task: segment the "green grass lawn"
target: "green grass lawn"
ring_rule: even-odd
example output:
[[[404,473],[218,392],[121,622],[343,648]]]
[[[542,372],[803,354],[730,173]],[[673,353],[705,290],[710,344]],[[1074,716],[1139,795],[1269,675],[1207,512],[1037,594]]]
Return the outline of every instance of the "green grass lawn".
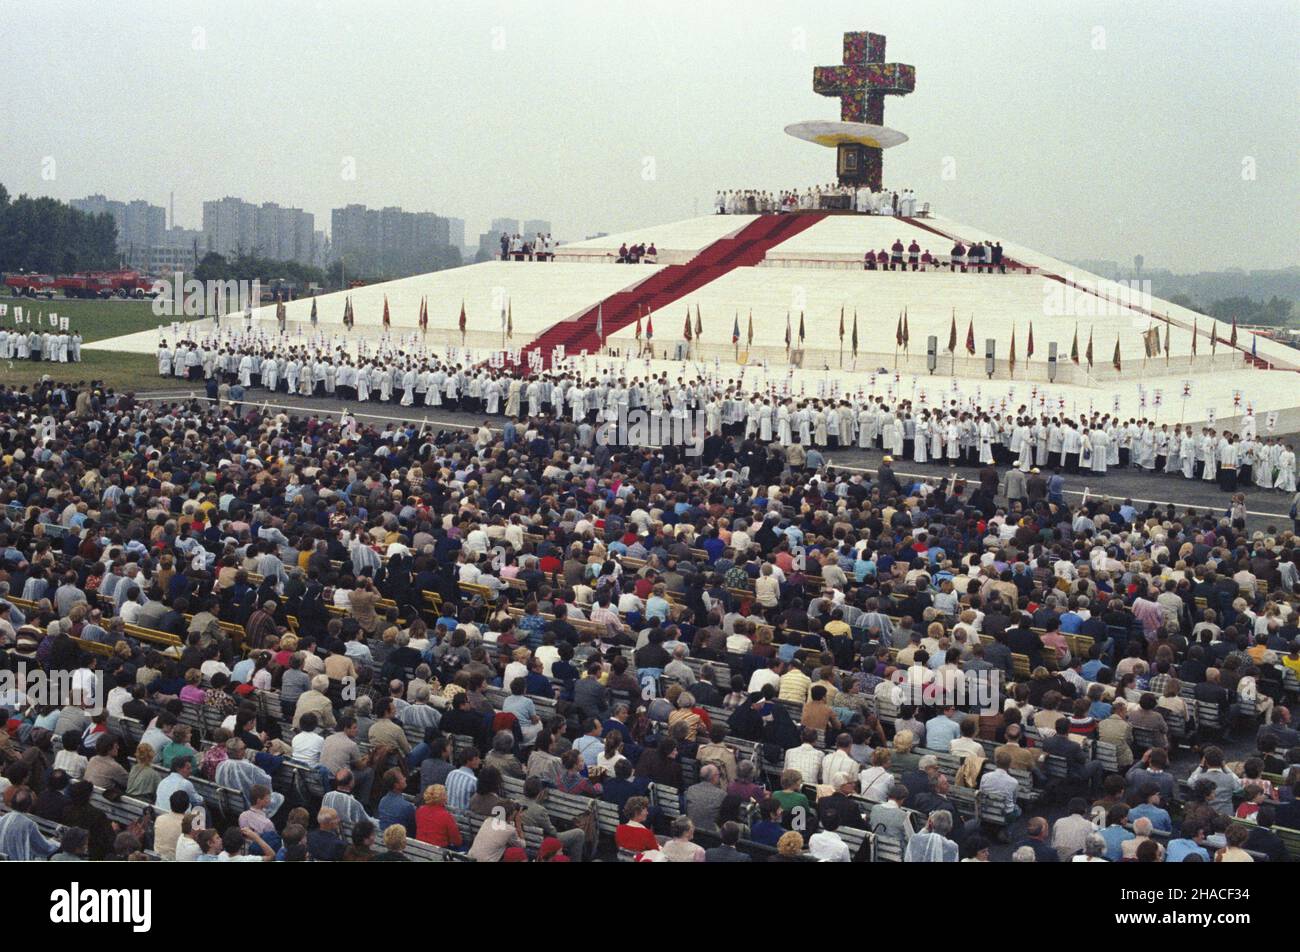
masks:
[[[0,295],[0,302],[9,305],[9,312],[0,322],[8,329],[13,328],[13,312],[15,305],[22,308],[24,315],[29,313],[65,316],[70,319],[70,328],[80,332],[86,343],[155,328],[161,324],[170,324],[172,318],[160,318],[152,314],[152,301],[118,300],[70,300],[57,297],[50,301],[34,301]]]
[[[119,390],[148,390],[174,386],[176,382],[157,377],[157,361],[152,355],[83,350],[81,363],[63,365],[44,362],[12,361],[0,365],[0,383],[12,386],[37,383],[45,373],[58,380],[74,383],[81,381],[102,380],[106,386]],[[13,306],[23,307],[23,313],[66,316],[70,319],[70,327],[79,332],[87,343],[155,328],[160,324],[170,323],[170,319],[154,316],[151,301],[117,300],[69,300],[56,297],[51,301],[33,301],[0,295],[0,302],[10,305],[8,313],[0,322],[7,329],[13,329]]]

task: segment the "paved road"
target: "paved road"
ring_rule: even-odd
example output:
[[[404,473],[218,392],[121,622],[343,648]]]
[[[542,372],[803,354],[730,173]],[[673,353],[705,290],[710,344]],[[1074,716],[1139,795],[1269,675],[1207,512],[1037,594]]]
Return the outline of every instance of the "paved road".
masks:
[[[1152,500],[1162,506],[1171,501],[1181,510],[1190,507],[1225,513],[1229,498],[1213,483],[1183,480],[1181,476],[1143,473],[1130,469],[1111,471],[1102,478],[1095,475],[1066,475],[1067,499],[1078,501],[1086,493],[1090,498],[1100,495],[1118,499],[1128,498],[1141,507]],[[323,414],[338,414],[346,408],[358,416],[380,424],[387,422],[426,422],[433,426],[470,428],[479,426],[486,418],[483,414],[450,411],[445,408],[405,407],[372,403],[363,411],[358,411],[355,404],[324,398],[293,396],[283,393],[272,394],[253,387],[245,401],[249,403],[267,401],[274,405]],[[1265,491],[1252,486],[1246,489],[1249,528],[1265,530],[1272,526],[1282,529],[1291,527],[1289,515],[1291,496],[1279,491]],[[829,462],[838,468],[874,471],[880,464],[883,453],[878,450],[852,449],[826,451]],[[956,468],[943,465],[921,464],[902,460],[895,462],[895,471],[900,475],[940,478],[957,473],[972,479],[977,471],[969,467]],[[189,395],[204,396],[201,389],[174,389],[141,394],[146,399],[177,399]],[[501,418],[494,418],[490,425],[498,426]]]

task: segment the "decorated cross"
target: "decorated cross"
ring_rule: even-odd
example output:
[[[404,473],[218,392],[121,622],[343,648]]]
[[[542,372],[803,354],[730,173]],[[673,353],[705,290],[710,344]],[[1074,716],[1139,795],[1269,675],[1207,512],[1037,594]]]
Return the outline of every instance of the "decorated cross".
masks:
[[[883,125],[885,95],[909,95],[915,88],[915,66],[885,62],[886,36],[865,32],[844,33],[843,52],[843,66],[814,67],[814,91],[819,95],[841,98],[841,121]],[[862,149],[861,161],[867,164],[851,181],[865,183],[875,190],[881,189],[881,149],[866,147]]]

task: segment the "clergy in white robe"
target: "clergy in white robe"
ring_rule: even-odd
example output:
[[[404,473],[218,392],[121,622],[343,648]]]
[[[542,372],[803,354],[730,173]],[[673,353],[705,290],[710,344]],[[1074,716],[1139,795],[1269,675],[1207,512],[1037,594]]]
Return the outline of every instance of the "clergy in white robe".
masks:
[[[872,408],[866,406],[858,411],[858,445],[861,450],[874,447],[875,433],[875,428],[874,424],[875,414]]]
[[[1190,480],[1194,478],[1198,441],[1189,427],[1183,431],[1179,441],[1179,456],[1183,477]]]
[[[849,404],[845,403],[840,407],[838,416],[839,422],[839,446],[844,447],[852,447],[854,439],[854,430],[856,418]]]
[[[979,443],[979,462],[986,465],[994,463],[993,447],[994,437],[994,426],[991,420],[985,419],[979,425],[978,435]]]
[[[1105,476],[1110,464],[1110,453],[1112,446],[1112,436],[1102,429],[1095,429],[1090,435],[1092,459],[1091,469],[1094,474]]]
[[[1274,488],[1293,494],[1296,490],[1296,458],[1292,445],[1287,445],[1278,456],[1276,472],[1274,479]]]

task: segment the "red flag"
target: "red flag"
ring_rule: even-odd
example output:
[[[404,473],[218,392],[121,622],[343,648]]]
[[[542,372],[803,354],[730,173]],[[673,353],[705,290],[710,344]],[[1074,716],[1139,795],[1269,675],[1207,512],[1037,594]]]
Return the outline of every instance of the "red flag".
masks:
[[[753,339],[753,333],[752,310],[748,314],[747,339],[747,345],[752,345]]]
[[[383,327],[387,330],[390,326],[390,318],[389,307],[386,295],[385,293],[384,298],[383,314],[382,319]]]
[[[1034,351],[1034,339],[1032,322],[1030,322],[1026,352],[1026,359],[1027,361],[1032,358]]]
[[[973,356],[976,352],[976,343],[973,328],[973,318],[972,316],[968,328],[968,332],[966,340],[966,349],[968,353]]]
[[[642,331],[640,307],[638,307],[635,330],[635,339],[639,342],[642,338]]]
[[[901,312],[896,325],[896,346],[901,347],[904,341],[903,330],[903,320]]]
[[[684,329],[684,339],[689,342],[693,337],[690,310],[689,312],[689,305],[687,308]]]
[[[957,326],[955,320],[955,307],[952,316],[948,346],[948,353],[955,353],[958,342],[958,335]]]
[[[419,326],[422,332],[427,330],[428,321],[427,302],[426,298],[422,298],[420,306],[419,321]]]
[[[467,319],[464,301],[462,301],[462,307],[460,311],[458,322],[459,329],[463,337],[466,331]]]
[[[1010,343],[1009,366],[1013,372],[1016,362],[1016,333],[1014,324]]]

